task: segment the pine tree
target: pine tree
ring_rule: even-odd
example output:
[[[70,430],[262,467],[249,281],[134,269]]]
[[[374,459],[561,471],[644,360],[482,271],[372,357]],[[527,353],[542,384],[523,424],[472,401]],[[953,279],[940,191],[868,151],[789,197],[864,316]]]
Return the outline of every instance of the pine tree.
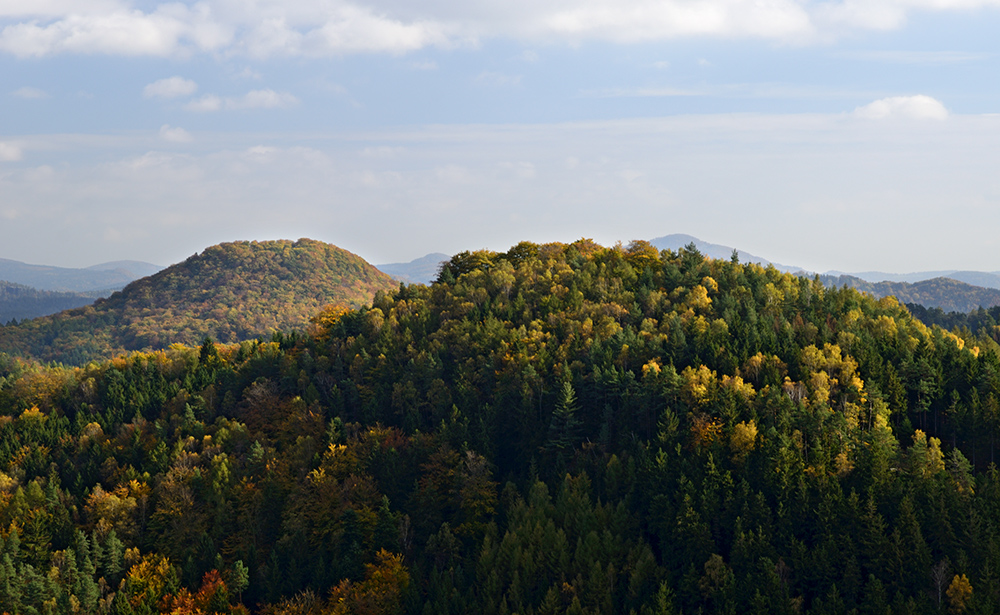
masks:
[[[112,586],[116,586],[118,582],[122,577],[124,569],[124,546],[118,538],[114,528],[108,534],[105,540],[105,549],[106,553],[103,572],[107,582]]]
[[[573,447],[578,439],[580,421],[576,414],[578,409],[576,395],[571,382],[567,379],[563,383],[557,403],[552,415],[549,428],[548,442],[546,448],[561,451]]]

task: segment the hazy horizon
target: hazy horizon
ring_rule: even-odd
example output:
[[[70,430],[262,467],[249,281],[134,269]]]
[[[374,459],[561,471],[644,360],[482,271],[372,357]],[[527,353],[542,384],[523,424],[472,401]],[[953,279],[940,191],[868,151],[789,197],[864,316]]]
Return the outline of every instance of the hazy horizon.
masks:
[[[165,3],[131,0],[9,1],[0,10],[0,256],[37,264],[80,267],[120,259],[168,265],[225,240],[309,237],[333,243],[374,263],[406,262],[429,253],[481,248],[503,250],[519,241],[570,241],[587,236],[603,244],[682,233],[816,271],[1000,270],[1000,185],[998,47],[1000,4],[997,0],[743,1],[735,0],[501,3],[480,1],[312,0],[300,2],[209,0]]]

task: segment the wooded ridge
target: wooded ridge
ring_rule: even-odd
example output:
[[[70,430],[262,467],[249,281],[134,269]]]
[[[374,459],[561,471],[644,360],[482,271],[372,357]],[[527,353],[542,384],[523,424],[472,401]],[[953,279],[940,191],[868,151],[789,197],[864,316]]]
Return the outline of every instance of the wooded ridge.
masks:
[[[706,258],[694,249],[658,251],[646,242],[608,248],[583,240],[570,244],[519,244],[506,252],[462,252],[449,260],[432,286],[407,285],[376,293],[370,306],[319,310],[305,332],[231,344],[176,345],[70,369],[3,357],[0,378],[0,611],[27,613],[554,613],[983,613],[1000,611],[1000,475],[993,464],[1000,421],[1000,348],[989,333],[926,327],[898,303],[752,264]]]
[[[0,352],[78,365],[130,351],[163,349],[174,343],[196,345],[206,337],[229,343],[304,327],[317,312],[331,303],[353,308],[369,303],[378,290],[393,290],[399,284],[357,256],[335,246],[308,239],[296,241],[238,242],[216,245],[184,261],[138,281],[91,305],[0,329]]]

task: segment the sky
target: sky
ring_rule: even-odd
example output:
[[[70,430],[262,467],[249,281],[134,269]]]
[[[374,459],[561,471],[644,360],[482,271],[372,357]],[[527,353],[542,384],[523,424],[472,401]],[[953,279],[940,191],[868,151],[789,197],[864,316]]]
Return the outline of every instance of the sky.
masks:
[[[586,236],[606,245],[682,232],[812,271],[1000,270],[1000,0],[218,0],[163,2],[155,0],[0,0],[0,258],[76,268],[114,260],[140,260],[168,266],[221,241],[309,237],[330,242],[376,263],[405,262],[430,253],[484,248],[504,250],[520,241],[572,241]]]

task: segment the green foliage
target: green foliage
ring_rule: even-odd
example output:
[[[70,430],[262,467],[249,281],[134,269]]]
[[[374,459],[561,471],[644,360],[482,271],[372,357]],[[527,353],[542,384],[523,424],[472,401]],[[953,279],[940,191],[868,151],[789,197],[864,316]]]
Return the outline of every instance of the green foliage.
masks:
[[[870,293],[877,297],[894,296],[902,303],[919,305],[924,310],[937,310],[966,313],[983,307],[992,308],[1000,304],[1000,290],[993,288],[985,288],[945,277],[934,278],[914,283],[900,282],[869,282],[850,275],[832,276],[824,275],[819,277],[824,284],[835,287],[846,286]]]
[[[68,369],[0,357],[0,608],[10,612],[193,613],[258,611],[266,613],[886,613],[993,612],[1000,609],[1000,472],[992,465],[1000,419],[1000,354],[990,337],[926,326],[897,303],[753,265],[705,258],[694,249],[657,252],[641,242],[606,249],[585,239],[571,244],[520,244],[508,252],[459,254],[442,268],[438,283],[377,294],[371,307],[323,311],[310,335],[278,333],[269,339],[219,344],[200,336],[182,345]]]
[[[171,343],[198,344],[206,337],[229,343],[306,327],[313,316],[330,303],[354,307],[369,303],[377,291],[393,291],[398,284],[357,256],[328,244],[306,239],[296,241],[240,242],[217,245],[147,278],[140,279],[110,297],[87,306],[0,329],[0,352],[78,365],[130,351],[167,348]]]

